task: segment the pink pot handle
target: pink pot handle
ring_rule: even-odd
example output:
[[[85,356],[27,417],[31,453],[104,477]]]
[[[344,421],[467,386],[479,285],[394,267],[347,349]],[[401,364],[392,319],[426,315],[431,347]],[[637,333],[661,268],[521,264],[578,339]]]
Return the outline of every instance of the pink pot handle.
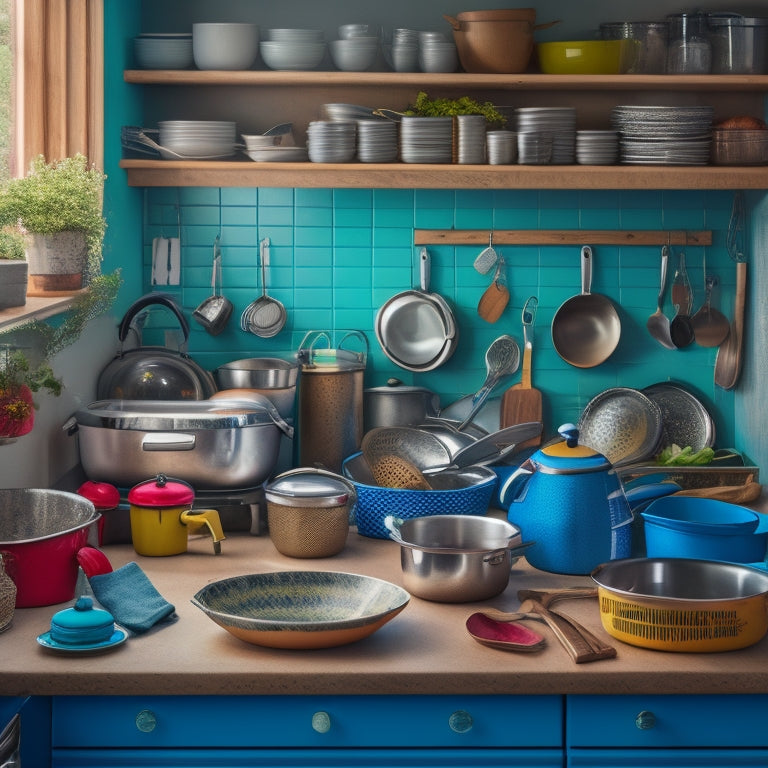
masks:
[[[93,576],[112,572],[113,568],[108,558],[102,551],[90,546],[86,546],[79,549],[76,555],[78,563],[89,579]]]

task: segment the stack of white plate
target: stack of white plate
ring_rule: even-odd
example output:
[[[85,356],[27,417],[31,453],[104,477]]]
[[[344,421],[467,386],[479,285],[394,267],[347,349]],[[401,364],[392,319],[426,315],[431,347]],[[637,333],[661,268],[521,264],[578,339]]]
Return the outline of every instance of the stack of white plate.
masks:
[[[309,123],[307,134],[307,143],[308,155],[310,162],[327,163],[345,163],[354,160],[356,148],[356,122],[328,121],[313,121]]]
[[[486,160],[486,133],[487,125],[485,117],[481,115],[458,115],[456,119],[456,138],[455,145],[458,164],[483,164]]]
[[[631,106],[616,106],[612,111],[611,120],[620,135],[620,157],[622,164],[705,165],[709,162],[711,139],[711,129],[714,110],[708,106]]]
[[[576,109],[569,107],[533,107],[529,108],[520,108],[516,111],[517,127],[518,133],[533,132],[544,134],[552,137],[552,154],[550,162],[554,164],[573,164],[575,160],[576,128]]]
[[[578,130],[576,138],[576,155],[578,164],[595,165],[611,165],[618,163],[619,153],[619,136],[617,131],[607,130]]]
[[[184,156],[192,158],[203,158],[226,157],[235,154],[236,134],[236,122],[210,121],[177,120],[158,122],[159,134],[159,144],[163,147]]]
[[[406,163],[452,163],[452,117],[403,117],[400,126],[400,152],[401,160]]]
[[[185,69],[191,67],[193,63],[192,33],[143,33],[134,39],[134,53],[137,66],[144,69]]]
[[[397,123],[386,120],[357,120],[357,156],[359,161],[366,163],[383,163],[394,162],[397,158],[398,145],[397,140]]]

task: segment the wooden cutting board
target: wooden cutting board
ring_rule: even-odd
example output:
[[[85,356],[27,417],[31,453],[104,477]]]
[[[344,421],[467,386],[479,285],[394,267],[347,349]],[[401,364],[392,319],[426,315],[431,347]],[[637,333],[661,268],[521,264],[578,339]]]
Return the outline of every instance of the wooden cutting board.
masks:
[[[502,397],[500,412],[500,424],[501,428],[527,422],[542,421],[542,394],[539,390],[532,387],[531,374],[532,344],[529,339],[525,344],[523,351],[522,372],[521,381],[507,389]],[[519,444],[518,449],[537,446],[541,444],[541,435]]]

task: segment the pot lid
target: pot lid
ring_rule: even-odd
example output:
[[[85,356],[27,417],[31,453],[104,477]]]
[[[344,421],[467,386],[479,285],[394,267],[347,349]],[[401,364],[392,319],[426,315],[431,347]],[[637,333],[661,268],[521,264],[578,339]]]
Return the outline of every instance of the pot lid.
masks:
[[[87,481],[79,487],[77,493],[92,502],[97,510],[108,510],[115,509],[120,503],[120,495],[119,491],[114,485],[105,482]]]
[[[342,479],[308,470],[279,476],[265,488],[265,494],[268,501],[305,506],[337,506],[347,503],[349,496],[349,488]]]
[[[564,424],[558,430],[563,440],[546,446],[537,451],[531,458],[534,463],[554,473],[572,473],[600,471],[610,469],[611,465],[607,458],[602,454],[589,447],[578,442],[579,431],[574,424]]]
[[[274,407],[267,397],[254,395],[247,400],[201,400],[197,401],[127,400],[116,399],[96,401],[77,411],[75,417],[79,425],[97,427],[146,431],[151,430],[165,431],[199,429],[224,429],[274,423]]]
[[[51,620],[51,626],[52,634],[61,629],[68,634],[73,632],[112,626],[115,618],[108,612],[94,607],[92,598],[87,596],[80,596],[72,607],[56,612]]]
[[[142,482],[132,488],[127,495],[129,503],[142,507],[169,507],[184,506],[190,504],[194,498],[194,490],[190,485],[181,480],[168,479],[163,473],[154,478]]]

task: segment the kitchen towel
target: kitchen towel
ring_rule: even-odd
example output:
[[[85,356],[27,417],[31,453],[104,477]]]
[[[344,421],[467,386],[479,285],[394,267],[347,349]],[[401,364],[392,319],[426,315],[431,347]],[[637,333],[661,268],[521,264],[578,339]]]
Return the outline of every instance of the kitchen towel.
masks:
[[[99,603],[112,614],[117,624],[136,634],[144,633],[159,623],[176,621],[178,617],[175,612],[175,607],[163,598],[137,563],[131,562],[112,572],[92,576],[89,581],[94,594]]]

